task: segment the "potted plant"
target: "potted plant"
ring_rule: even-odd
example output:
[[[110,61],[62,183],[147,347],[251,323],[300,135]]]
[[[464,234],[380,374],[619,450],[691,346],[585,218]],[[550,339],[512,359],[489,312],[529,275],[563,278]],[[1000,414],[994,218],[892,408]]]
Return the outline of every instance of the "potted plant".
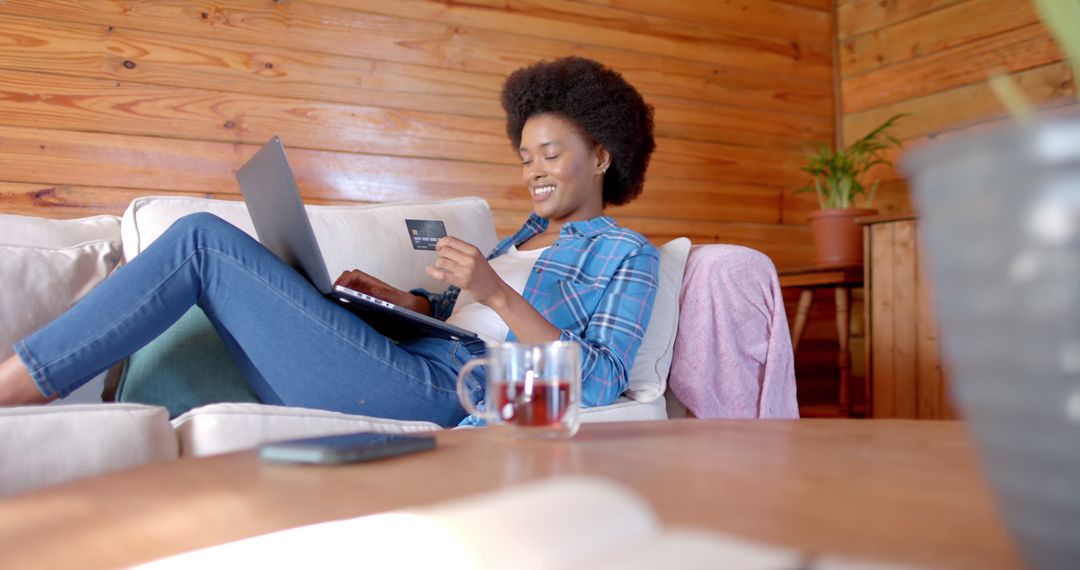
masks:
[[[950,372],[950,388],[970,426],[988,476],[999,497],[1001,510],[1029,565],[1037,569],[1076,568],[1080,557],[1080,112],[1031,114],[1018,89],[1003,78],[994,86],[1018,119],[1000,128],[964,134],[906,154],[900,163],[910,178],[920,207],[921,226],[941,331],[943,353]],[[1041,16],[1071,63],[1080,94],[1080,0],[1035,0]]]
[[[891,117],[872,131],[845,148],[835,150],[821,142],[801,169],[812,176],[812,183],[799,189],[796,193],[813,191],[817,197],[820,208],[811,212],[809,218],[816,249],[816,263],[821,266],[860,265],[863,259],[861,227],[855,223],[856,218],[874,214],[876,210],[870,209],[878,186],[878,181],[873,182],[868,190],[864,185],[864,177],[874,166],[891,164],[884,154],[891,147],[902,148],[902,142],[891,134],[890,130],[903,113]],[[863,207],[857,207],[856,198],[863,197]]]

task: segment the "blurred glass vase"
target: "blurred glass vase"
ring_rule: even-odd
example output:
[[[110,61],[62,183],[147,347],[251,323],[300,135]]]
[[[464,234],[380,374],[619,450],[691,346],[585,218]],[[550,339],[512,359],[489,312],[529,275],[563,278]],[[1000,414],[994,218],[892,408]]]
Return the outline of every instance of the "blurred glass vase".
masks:
[[[944,351],[955,399],[971,425],[990,481],[998,495],[1003,514],[1027,561],[1035,568],[1076,568],[1080,560],[1080,115],[1040,120],[950,140],[911,152],[901,162],[914,187],[922,221],[930,275],[935,292]]]

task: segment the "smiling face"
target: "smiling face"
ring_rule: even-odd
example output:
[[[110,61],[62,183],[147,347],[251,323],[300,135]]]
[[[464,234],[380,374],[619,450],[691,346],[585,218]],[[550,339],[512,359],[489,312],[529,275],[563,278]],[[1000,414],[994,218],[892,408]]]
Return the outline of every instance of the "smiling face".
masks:
[[[530,117],[523,127],[519,151],[523,167],[523,179],[532,196],[534,213],[558,226],[570,221],[591,219],[603,214],[603,175],[610,162],[610,156],[607,150],[584,137],[573,123],[555,114],[541,114]]]

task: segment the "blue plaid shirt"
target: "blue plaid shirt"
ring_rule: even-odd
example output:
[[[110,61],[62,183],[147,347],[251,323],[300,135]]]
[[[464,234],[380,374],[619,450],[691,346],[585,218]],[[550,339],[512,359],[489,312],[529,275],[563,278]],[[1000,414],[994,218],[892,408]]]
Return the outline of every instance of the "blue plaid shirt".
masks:
[[[521,295],[560,331],[560,340],[578,342],[582,347],[582,404],[587,407],[613,404],[627,387],[629,372],[644,336],[658,287],[659,257],[657,249],[639,233],[618,226],[611,217],[603,216],[584,221],[567,222],[561,229],[559,237],[537,260]],[[493,259],[545,230],[549,222],[533,213],[519,231],[500,242],[487,258]],[[449,317],[461,289],[451,285],[443,294],[434,294],[419,290],[431,303],[433,316],[442,320]],[[517,340],[511,330],[506,341]]]

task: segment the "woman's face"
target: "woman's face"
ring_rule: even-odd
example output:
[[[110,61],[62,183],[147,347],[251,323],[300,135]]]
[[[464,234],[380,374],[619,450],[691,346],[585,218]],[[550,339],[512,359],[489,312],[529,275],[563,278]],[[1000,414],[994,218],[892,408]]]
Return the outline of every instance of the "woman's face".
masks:
[[[529,118],[523,128],[520,149],[523,179],[532,196],[534,213],[559,225],[569,221],[592,219],[603,214],[602,179],[610,161],[609,153],[601,146],[591,144],[570,121],[554,114],[540,114]]]

